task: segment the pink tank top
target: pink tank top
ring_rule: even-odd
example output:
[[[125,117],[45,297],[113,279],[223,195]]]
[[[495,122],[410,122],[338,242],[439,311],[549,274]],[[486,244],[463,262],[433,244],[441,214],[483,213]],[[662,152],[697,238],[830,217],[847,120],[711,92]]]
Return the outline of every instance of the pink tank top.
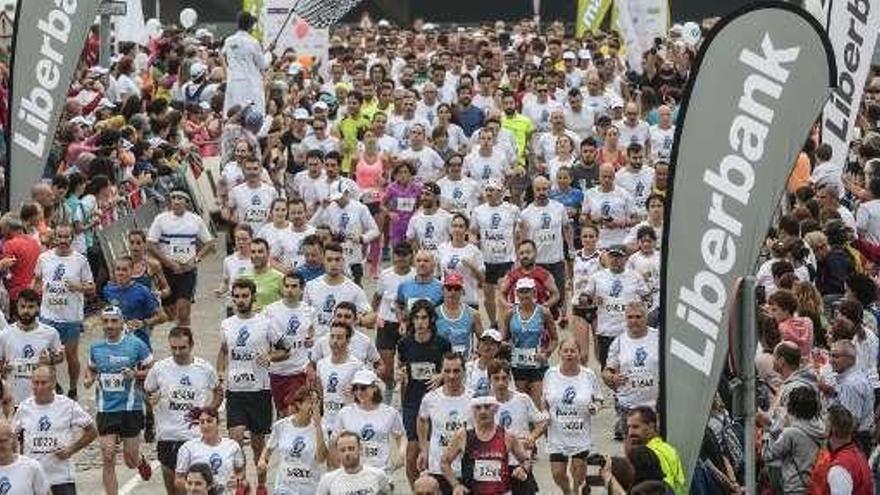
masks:
[[[368,163],[362,154],[357,163],[355,171],[355,179],[357,184],[364,193],[362,200],[365,203],[371,203],[379,200],[378,191],[382,184],[383,174],[384,169],[382,159],[378,157],[373,163]]]

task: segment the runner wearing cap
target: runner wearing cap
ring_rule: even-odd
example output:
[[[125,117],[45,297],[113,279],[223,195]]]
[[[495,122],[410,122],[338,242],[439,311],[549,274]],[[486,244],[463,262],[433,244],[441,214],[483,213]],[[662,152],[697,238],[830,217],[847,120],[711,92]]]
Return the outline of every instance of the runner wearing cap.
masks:
[[[443,302],[436,307],[437,319],[437,333],[450,342],[453,351],[462,355],[466,361],[471,357],[473,338],[482,334],[482,325],[480,320],[479,311],[468,305],[463,304],[464,278],[459,273],[451,271],[443,279],[443,287],[444,291]]]
[[[284,275],[282,287],[282,299],[268,305],[263,311],[263,316],[267,318],[283,342],[283,346],[289,349],[288,358],[270,364],[269,369],[270,389],[275,407],[280,418],[286,410],[285,398],[294,393],[306,384],[309,364],[309,348],[312,344],[314,336],[315,309],[301,300],[305,283],[304,278],[298,273],[290,272]]]
[[[490,392],[490,382],[488,374],[488,367],[491,362],[497,358],[501,350],[503,339],[502,333],[492,327],[483,331],[478,338],[475,353],[476,358],[467,361],[465,369],[466,378],[465,379],[466,387],[471,390],[476,394],[484,394]]]
[[[344,187],[342,190],[331,190],[329,198],[329,203],[319,208],[309,222],[313,226],[327,225],[333,235],[341,241],[344,252],[344,260],[345,272],[349,274],[357,285],[360,285],[364,274],[364,249],[374,240],[380,237],[380,231],[368,207],[353,197],[352,191]]]
[[[274,423],[270,437],[257,465],[258,472],[267,474],[272,456],[277,451],[280,456],[280,464],[276,472],[273,494],[301,493],[314,494],[316,490],[320,472],[328,454],[321,426],[320,396],[316,390],[306,387],[301,387],[285,398],[288,414]]]
[[[478,309],[478,290],[480,285],[485,279],[485,267],[482,254],[478,247],[468,241],[467,237],[470,227],[470,221],[466,215],[457,213],[452,216],[450,231],[450,240],[440,245],[438,254],[441,274],[445,275],[456,274],[462,277],[463,285],[462,301],[472,308]]]
[[[6,327],[0,334],[0,361],[3,365],[4,385],[10,385],[13,404],[17,405],[33,394],[31,378],[34,370],[41,364],[53,366],[63,361],[64,355],[63,348],[58,331],[38,321],[40,297],[33,289],[25,289],[20,294],[16,303],[18,310],[18,321]]]
[[[153,358],[145,343],[133,335],[124,332],[123,315],[119,307],[109,306],[101,312],[101,321],[105,338],[91,344],[84,386],[90,388],[97,383],[96,393],[97,411],[96,422],[100,440],[102,455],[103,485],[105,493],[118,493],[118,484],[116,474],[116,453],[117,443],[121,438],[124,464],[131,469],[137,468],[141,477],[148,481],[153,471],[140,452],[140,433],[144,426],[144,395],[140,383],[144,381],[153,363]]]
[[[162,467],[162,473],[166,491],[170,495],[175,493],[175,471],[177,464],[178,452],[183,443],[195,437],[196,432],[192,429],[188,415],[191,410],[207,406],[217,408],[223,401],[223,391],[214,367],[207,361],[194,355],[194,342],[192,331],[185,327],[173,327],[168,334],[168,346],[172,355],[157,362],[148,373],[143,386],[148,402],[155,413],[157,432],[157,456]]]
[[[515,285],[518,301],[507,316],[500,321],[500,330],[512,347],[511,366],[517,389],[530,395],[535,402],[539,404],[543,379],[550,357],[555,350],[558,342],[555,323],[551,313],[546,307],[536,304],[535,299],[536,280],[529,278],[520,278]]]
[[[71,245],[74,235],[73,227],[67,224],[57,225],[54,231],[55,249],[43,252],[38,259],[33,286],[42,290],[42,299],[40,310],[40,320],[56,330],[64,347],[69,379],[68,396],[76,401],[80,369],[78,350],[80,335],[83,331],[84,309],[85,295],[95,293],[95,286],[91,270],[86,257],[72,250]]]
[[[159,259],[165,270],[165,275],[171,289],[171,295],[164,307],[171,317],[176,318],[178,326],[190,326],[190,306],[195,294],[197,266],[214,247],[214,239],[203,219],[194,213],[186,210],[190,203],[188,194],[177,189],[170,194],[170,210],[157,215],[151,225],[147,237],[151,253]]]
[[[384,365],[379,373],[385,384],[384,401],[387,404],[391,402],[394,388],[394,367],[396,348],[401,336],[401,330],[406,326],[399,320],[397,308],[397,290],[401,283],[415,279],[415,271],[412,266],[412,251],[410,246],[404,242],[394,247],[392,254],[392,266],[383,270],[380,276],[374,292],[372,305],[379,318],[375,342]]]
[[[372,370],[362,369],[355,373],[351,383],[354,402],[344,407],[339,413],[334,430],[336,435],[344,431],[352,431],[359,435],[362,447],[363,464],[384,470],[389,476],[403,465],[406,454],[406,437],[400,412],[392,407],[382,403],[382,396],[377,375]]]
[[[55,370],[52,366],[42,365],[33,372],[32,379],[33,396],[21,403],[16,411],[13,421],[15,431],[21,442],[21,453],[40,462],[50,485],[52,494],[68,494],[75,495],[76,468],[72,460],[73,456],[89,445],[99,436],[92,416],[76,402],[67,397],[55,393],[56,377]]]
[[[642,276],[631,270],[626,270],[627,250],[626,245],[616,244],[607,249],[607,260],[608,266],[591,277],[584,292],[597,308],[597,314],[594,332],[596,336],[597,354],[601,367],[605,367],[609,347],[615,338],[624,332],[626,327],[625,309],[627,304],[632,301],[650,297],[650,291]]]
[[[495,326],[497,315],[496,309],[497,287],[499,282],[513,267],[520,214],[519,208],[503,200],[504,185],[496,179],[489,179],[484,186],[486,201],[474,209],[471,219],[471,237],[476,239],[482,253],[485,264],[485,278],[483,286],[483,302],[491,325]]]
[[[442,383],[442,377],[439,373],[443,357],[452,350],[448,341],[436,333],[436,314],[433,306],[429,301],[419,300],[414,303],[408,313],[407,323],[408,331],[398,344],[398,357],[397,380],[401,385],[401,409],[408,442],[406,460],[406,473],[410,486],[418,476],[420,471],[417,460],[420,452],[419,437],[417,430],[418,414],[425,395],[429,389],[435,388]]]
[[[448,494],[454,483],[444,475],[443,460],[443,453],[457,431],[467,428],[473,421],[470,405],[472,393],[464,387],[464,374],[465,362],[463,357],[456,353],[448,353],[443,356],[441,368],[442,385],[426,394],[422,400],[419,409],[417,428],[419,446],[418,467],[420,471],[426,470],[440,481],[442,491]],[[456,459],[449,469],[454,473],[453,478],[461,475],[461,463]]]
[[[527,479],[531,470],[531,458],[514,433],[507,431],[505,427],[495,422],[499,404],[494,395],[480,395],[470,399],[470,415],[473,419],[473,428],[462,428],[455,432],[443,452],[441,463],[445,482],[453,488],[452,494],[461,495],[465,493],[484,494],[511,494],[513,476],[522,481]],[[509,456],[514,457],[519,463],[514,473],[509,469]],[[454,461],[460,461],[460,477],[454,468]]]
[[[424,183],[419,201],[421,208],[410,218],[406,232],[406,239],[415,245],[417,249],[428,250],[434,257],[438,256],[438,250],[441,243],[445,242],[449,237],[452,215],[448,212],[439,207],[439,199],[441,192],[439,186],[433,182]]]
[[[440,189],[440,207],[452,213],[461,213],[468,214],[479,204],[480,188],[478,182],[472,178],[462,174],[464,159],[459,153],[455,153],[446,160],[445,168],[446,174],[436,182]]]

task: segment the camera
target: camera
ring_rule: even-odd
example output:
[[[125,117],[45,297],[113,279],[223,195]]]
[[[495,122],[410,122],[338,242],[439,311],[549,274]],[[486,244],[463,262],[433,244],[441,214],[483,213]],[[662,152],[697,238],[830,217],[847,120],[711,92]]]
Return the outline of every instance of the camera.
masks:
[[[586,460],[586,464],[590,466],[594,466],[605,467],[605,456],[597,453],[593,453],[588,456]]]

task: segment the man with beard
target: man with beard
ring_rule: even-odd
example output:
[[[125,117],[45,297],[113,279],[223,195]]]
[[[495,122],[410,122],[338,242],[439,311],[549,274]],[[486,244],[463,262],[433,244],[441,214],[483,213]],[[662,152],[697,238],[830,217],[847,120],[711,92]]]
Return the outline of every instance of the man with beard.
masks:
[[[521,164],[525,163],[525,158],[527,151],[527,147],[533,133],[536,129],[535,125],[529,117],[517,112],[517,105],[514,93],[508,90],[503,93],[502,98],[502,102],[503,114],[500,120],[501,128],[507,130],[513,135],[517,151],[518,160]]]
[[[615,186],[615,172],[613,164],[606,163],[599,166],[599,184],[585,193],[584,200],[581,210],[583,215],[581,224],[585,225],[591,223],[599,226],[599,248],[603,249],[615,244],[623,243],[630,227],[636,224],[636,211],[634,201],[630,194],[621,188]]]
[[[361,441],[357,433],[345,431],[338,435],[336,442],[336,450],[341,467],[322,476],[317,489],[316,495],[338,495],[354,493],[386,494],[390,493],[390,482],[386,474],[380,469],[362,464],[361,459]]]
[[[158,437],[156,449],[162,468],[163,479],[167,494],[172,495],[176,493],[174,486],[178,450],[186,441],[197,437],[197,430],[190,428],[189,413],[194,408],[209,407],[215,409],[222,403],[223,393],[216,371],[208,361],[194,356],[194,341],[191,329],[183,327],[173,327],[168,334],[168,340],[171,356],[157,362],[148,373],[143,387],[155,413]]]
[[[685,478],[681,461],[675,448],[663,440],[657,431],[657,415],[651,407],[640,406],[629,411],[627,418],[627,439],[630,445],[643,445],[649,448],[656,456],[660,463],[661,468],[664,474],[664,481],[677,493],[684,493]]]
[[[286,360],[290,351],[280,347],[284,343],[272,326],[269,320],[253,311],[256,289],[254,282],[246,279],[237,279],[232,286],[232,296],[236,314],[221,322],[221,341],[216,368],[221,384],[225,384],[227,402],[226,406],[228,435],[244,448],[245,431],[250,431],[250,441],[256,465],[265,445],[265,435],[270,433],[272,425],[272,403],[268,370],[271,363]],[[258,473],[258,487],[265,486],[266,472]]]
[[[564,120],[566,127],[572,131],[582,140],[593,135],[594,118],[595,114],[584,105],[584,98],[578,86],[572,88],[568,93],[568,104],[564,110]]]
[[[227,206],[224,212],[226,219],[234,223],[243,222],[249,224],[255,233],[260,231],[270,220],[270,207],[272,203],[278,196],[275,188],[261,180],[262,165],[256,156],[250,156],[245,161],[243,167],[245,182],[232,188],[229,193]]]
[[[627,146],[627,165],[616,173],[615,180],[615,186],[620,188],[627,192],[632,198],[637,211],[641,214],[645,211],[647,198],[651,193],[654,180],[654,170],[650,167],[644,167],[644,150],[643,146],[637,143],[632,143]]]
[[[548,270],[535,264],[536,246],[532,240],[527,239],[520,241],[517,250],[518,262],[502,280],[498,289],[499,298],[503,306],[507,308],[516,303],[516,297],[515,286],[520,279],[527,278],[533,279],[535,283],[535,303],[551,307],[559,302],[561,297],[552,275]]]
[[[473,90],[471,86],[460,86],[457,91],[458,98],[458,102],[453,111],[453,122],[457,123],[462,129],[466,136],[470,137],[475,131],[482,127],[485,116],[483,110],[472,103],[472,98]]]
[[[268,243],[265,239],[258,238],[251,242],[251,254],[252,272],[244,277],[253,281],[256,287],[256,291],[254,301],[254,312],[261,312],[265,307],[281,298],[281,291],[283,274],[269,264],[270,254],[270,249]]]
[[[83,329],[85,295],[95,293],[95,286],[92,274],[86,257],[72,250],[73,228],[68,223],[57,226],[54,232],[55,249],[41,253],[38,259],[34,282],[34,287],[42,288],[42,300],[40,310],[42,322],[54,328],[58,333],[66,354],[69,380],[68,396],[76,401],[80,369],[78,350],[79,339]]]
[[[554,200],[549,199],[550,182],[547,178],[538,176],[533,181],[534,201],[522,211],[521,218],[520,234],[521,238],[530,239],[535,242],[536,250],[535,262],[551,274],[561,301],[564,301],[566,267],[565,266],[565,252],[575,252],[572,242],[569,216],[565,206]],[[558,316],[559,308],[554,304],[547,306],[554,309],[554,314]]]
[[[0,363],[3,363],[3,373],[6,383],[11,383],[11,389],[13,404],[17,405],[32,395],[31,378],[34,370],[41,364],[54,365],[63,361],[64,357],[63,349],[58,333],[52,328],[37,321],[39,311],[40,297],[33,289],[25,289],[21,294],[17,302],[19,320],[6,328],[0,335]]]

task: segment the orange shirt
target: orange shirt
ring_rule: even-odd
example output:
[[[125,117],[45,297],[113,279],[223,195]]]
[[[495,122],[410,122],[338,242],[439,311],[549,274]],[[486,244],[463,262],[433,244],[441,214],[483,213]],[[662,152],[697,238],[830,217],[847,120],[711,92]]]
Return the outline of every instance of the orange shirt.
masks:
[[[801,187],[809,184],[811,176],[811,163],[806,153],[800,152],[790,175],[787,188],[789,193],[793,194]]]

